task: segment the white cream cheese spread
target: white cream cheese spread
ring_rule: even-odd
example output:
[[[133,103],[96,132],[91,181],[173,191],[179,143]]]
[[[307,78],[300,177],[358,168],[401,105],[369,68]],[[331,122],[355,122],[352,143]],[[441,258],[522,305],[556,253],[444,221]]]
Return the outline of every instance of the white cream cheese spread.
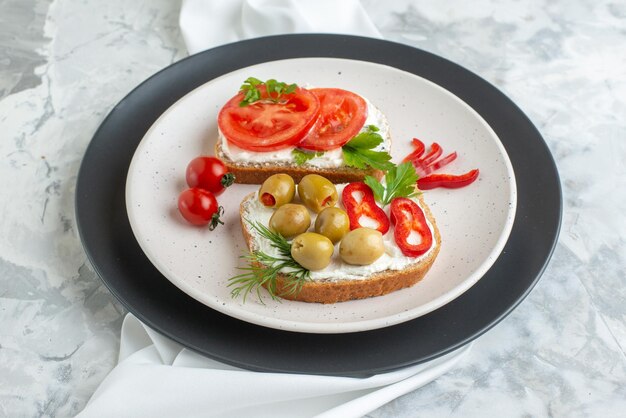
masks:
[[[232,161],[246,163],[269,164],[280,163],[295,164],[292,152],[295,147],[291,147],[279,150],[266,152],[257,152],[245,150],[229,143],[218,127],[219,140],[223,154]],[[389,125],[383,113],[368,100],[364,98],[367,104],[367,117],[362,131],[365,131],[368,125],[373,125],[379,128],[379,133],[384,140],[375,150],[378,151],[389,151],[391,144],[391,138],[389,130]],[[341,148],[328,151],[304,163],[304,166],[308,165],[319,168],[337,168],[345,165]]]
[[[346,264],[339,255],[339,242],[335,247],[331,262],[325,269],[311,272],[311,279],[317,281],[360,280],[366,279],[373,274],[388,270],[401,270],[429,256],[435,247],[435,241],[433,236],[433,246],[424,254],[418,257],[408,257],[403,254],[394,239],[394,228],[392,224],[389,230],[383,237],[385,252],[380,258],[370,265],[360,266]],[[266,207],[259,201],[256,193],[254,198],[244,207],[243,218],[251,223],[258,222],[267,227],[274,210]],[[259,250],[269,255],[279,256],[278,250],[270,245],[270,241],[256,234],[254,230],[248,227],[253,239],[253,249]],[[336,186],[339,197],[338,207],[345,209],[341,203],[341,195],[346,184],[340,184]],[[314,232],[316,213],[310,212],[312,221],[309,231]],[[433,226],[427,218],[428,226],[432,235],[433,233]],[[389,205],[384,211],[389,217]],[[423,207],[418,200],[414,199],[423,210]],[[299,203],[297,195],[293,203]]]

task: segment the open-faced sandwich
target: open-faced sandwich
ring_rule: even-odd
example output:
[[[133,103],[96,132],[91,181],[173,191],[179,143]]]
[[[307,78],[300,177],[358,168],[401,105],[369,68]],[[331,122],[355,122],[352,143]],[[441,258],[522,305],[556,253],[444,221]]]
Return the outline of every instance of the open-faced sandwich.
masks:
[[[411,139],[414,149],[399,166],[391,162],[389,126],[383,114],[366,99],[353,92],[336,88],[305,88],[271,79],[264,82],[251,77],[246,80],[238,93],[223,106],[218,115],[219,138],[216,144],[216,157],[200,156],[189,162],[186,173],[188,188],[180,194],[178,204],[181,215],[194,225],[208,225],[211,230],[223,222],[220,218],[224,211],[215,197],[233,183],[261,184],[260,189],[244,198],[240,205],[240,215],[243,234],[249,250],[243,272],[229,279],[232,297],[247,295],[265,288],[271,296],[306,302],[333,303],[383,295],[413,285],[423,278],[432,266],[440,250],[441,238],[434,217],[418,191],[441,187],[453,189],[471,185],[479,176],[478,168],[459,175],[436,173],[458,157],[456,151],[442,157],[443,148],[433,141],[427,152],[425,144],[417,138]]]
[[[266,288],[272,296],[306,302],[332,303],[383,295],[412,285],[422,279],[434,262],[439,251],[441,240],[435,220],[415,187],[417,176],[410,162],[387,170],[385,183],[381,184],[376,178],[368,176],[365,181],[334,185],[327,178],[314,174],[304,176],[296,187],[293,178],[286,174],[276,174],[267,179],[258,191],[246,197],[241,203],[240,210],[243,234],[250,250],[248,258],[249,264],[244,273],[231,279],[234,296]]]
[[[273,80],[262,81],[251,77],[241,86],[240,91],[225,104],[218,115],[219,136],[215,148],[215,154],[235,177],[237,183],[260,184],[274,174],[288,174],[297,182],[306,174],[320,174],[335,184],[360,181],[367,175],[380,179],[389,166],[391,141],[388,122],[382,112],[366,99],[353,92],[336,88],[306,88]]]

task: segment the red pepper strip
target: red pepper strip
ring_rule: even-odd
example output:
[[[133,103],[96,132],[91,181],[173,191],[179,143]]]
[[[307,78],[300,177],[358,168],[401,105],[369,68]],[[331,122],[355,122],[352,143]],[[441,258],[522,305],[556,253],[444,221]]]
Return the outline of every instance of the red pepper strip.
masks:
[[[439,174],[434,174],[420,178],[417,183],[420,190],[426,190],[432,189],[437,187],[450,188],[460,188],[468,185],[475,181],[478,178],[479,172],[478,168],[461,175]]]
[[[422,156],[425,150],[425,146],[423,142],[416,138],[413,138],[412,142],[415,147],[415,150],[404,158],[402,162],[412,161],[417,159]]]
[[[424,151],[425,149],[425,145],[422,141],[417,138],[413,138],[412,141],[413,145],[417,148],[422,148]]]
[[[355,182],[347,185],[342,192],[342,201],[348,215],[350,223],[350,229],[353,230],[364,226],[360,222],[361,216],[366,216],[376,221],[378,224],[377,230],[384,234],[389,230],[390,225],[389,220],[383,209],[376,204],[372,190],[369,186],[362,182]],[[359,202],[355,197],[355,193],[361,193],[362,197]]]
[[[421,165],[418,169],[418,173],[421,177],[429,175],[431,173],[440,169],[456,159],[458,153],[454,152],[438,160],[425,167]]]
[[[424,157],[420,159],[420,163],[426,166],[430,165],[432,163],[441,155],[443,151],[441,147],[438,143],[433,143],[430,148],[430,151]]]
[[[432,171],[436,171],[453,161],[457,158],[457,154],[458,153],[454,152],[445,157],[440,159],[433,163],[427,167],[431,169],[431,173]]]
[[[394,231],[394,238],[398,246],[404,255],[411,257],[417,257],[427,252],[432,245],[433,241],[432,233],[429,228],[423,211],[419,205],[411,199],[400,197],[392,200],[390,208],[391,220],[395,226]],[[409,243],[409,237],[413,231],[421,238],[420,243]]]

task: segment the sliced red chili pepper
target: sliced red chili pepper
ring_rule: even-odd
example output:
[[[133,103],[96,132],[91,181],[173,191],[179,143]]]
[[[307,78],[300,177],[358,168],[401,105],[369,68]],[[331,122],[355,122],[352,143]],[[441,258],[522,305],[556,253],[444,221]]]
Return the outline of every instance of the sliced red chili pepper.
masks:
[[[423,211],[419,205],[413,200],[402,197],[392,199],[390,209],[391,221],[394,225],[394,238],[398,246],[404,255],[411,257],[416,257],[425,253],[431,248],[433,241],[432,233],[428,225]],[[412,243],[408,241],[413,231],[420,238],[419,242]]]
[[[415,147],[415,150],[404,158],[402,162],[412,161],[417,159],[421,157],[425,150],[425,146],[423,142],[416,138],[413,138],[412,142]]]
[[[441,155],[443,151],[441,147],[438,143],[434,142],[431,146],[429,151],[424,157],[420,159],[420,162],[425,166],[427,166],[433,162]]]
[[[453,161],[457,158],[457,154],[458,153],[454,152],[442,158],[429,165],[430,172],[432,172],[440,169],[446,165]]]
[[[432,189],[437,187],[450,188],[458,188],[466,186],[475,181],[478,178],[479,172],[478,168],[461,175],[439,174],[434,174],[418,179],[418,185],[419,189],[424,190]]]
[[[458,153],[454,152],[426,166],[419,162],[413,164],[416,168],[418,174],[421,177],[427,176],[431,173],[440,169],[456,159]]]
[[[361,223],[361,217],[366,216],[372,219],[378,223],[377,230],[384,234],[389,230],[390,225],[389,220],[383,209],[376,204],[372,190],[368,185],[362,182],[349,183],[343,190],[342,195],[342,201],[349,218],[351,230],[366,226]],[[359,200],[355,195],[361,193],[361,197]]]

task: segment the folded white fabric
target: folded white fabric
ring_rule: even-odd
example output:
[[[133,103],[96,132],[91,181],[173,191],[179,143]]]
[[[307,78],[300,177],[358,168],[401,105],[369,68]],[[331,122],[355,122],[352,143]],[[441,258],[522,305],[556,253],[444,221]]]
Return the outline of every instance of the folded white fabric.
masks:
[[[366,378],[356,378],[278,373],[266,373],[247,371],[212,360],[189,350],[151,330],[129,313],[123,323],[122,330],[119,363],[102,383],[78,418],[97,417],[249,417],[359,417],[396,398],[433,380],[453,367],[469,351],[470,345],[428,363]]]
[[[235,41],[256,37],[292,33],[309,33],[313,32],[349,34],[381,38],[381,34],[374,25],[358,0],[211,0],[183,0],[180,15],[180,26],[187,47],[190,54]]]

